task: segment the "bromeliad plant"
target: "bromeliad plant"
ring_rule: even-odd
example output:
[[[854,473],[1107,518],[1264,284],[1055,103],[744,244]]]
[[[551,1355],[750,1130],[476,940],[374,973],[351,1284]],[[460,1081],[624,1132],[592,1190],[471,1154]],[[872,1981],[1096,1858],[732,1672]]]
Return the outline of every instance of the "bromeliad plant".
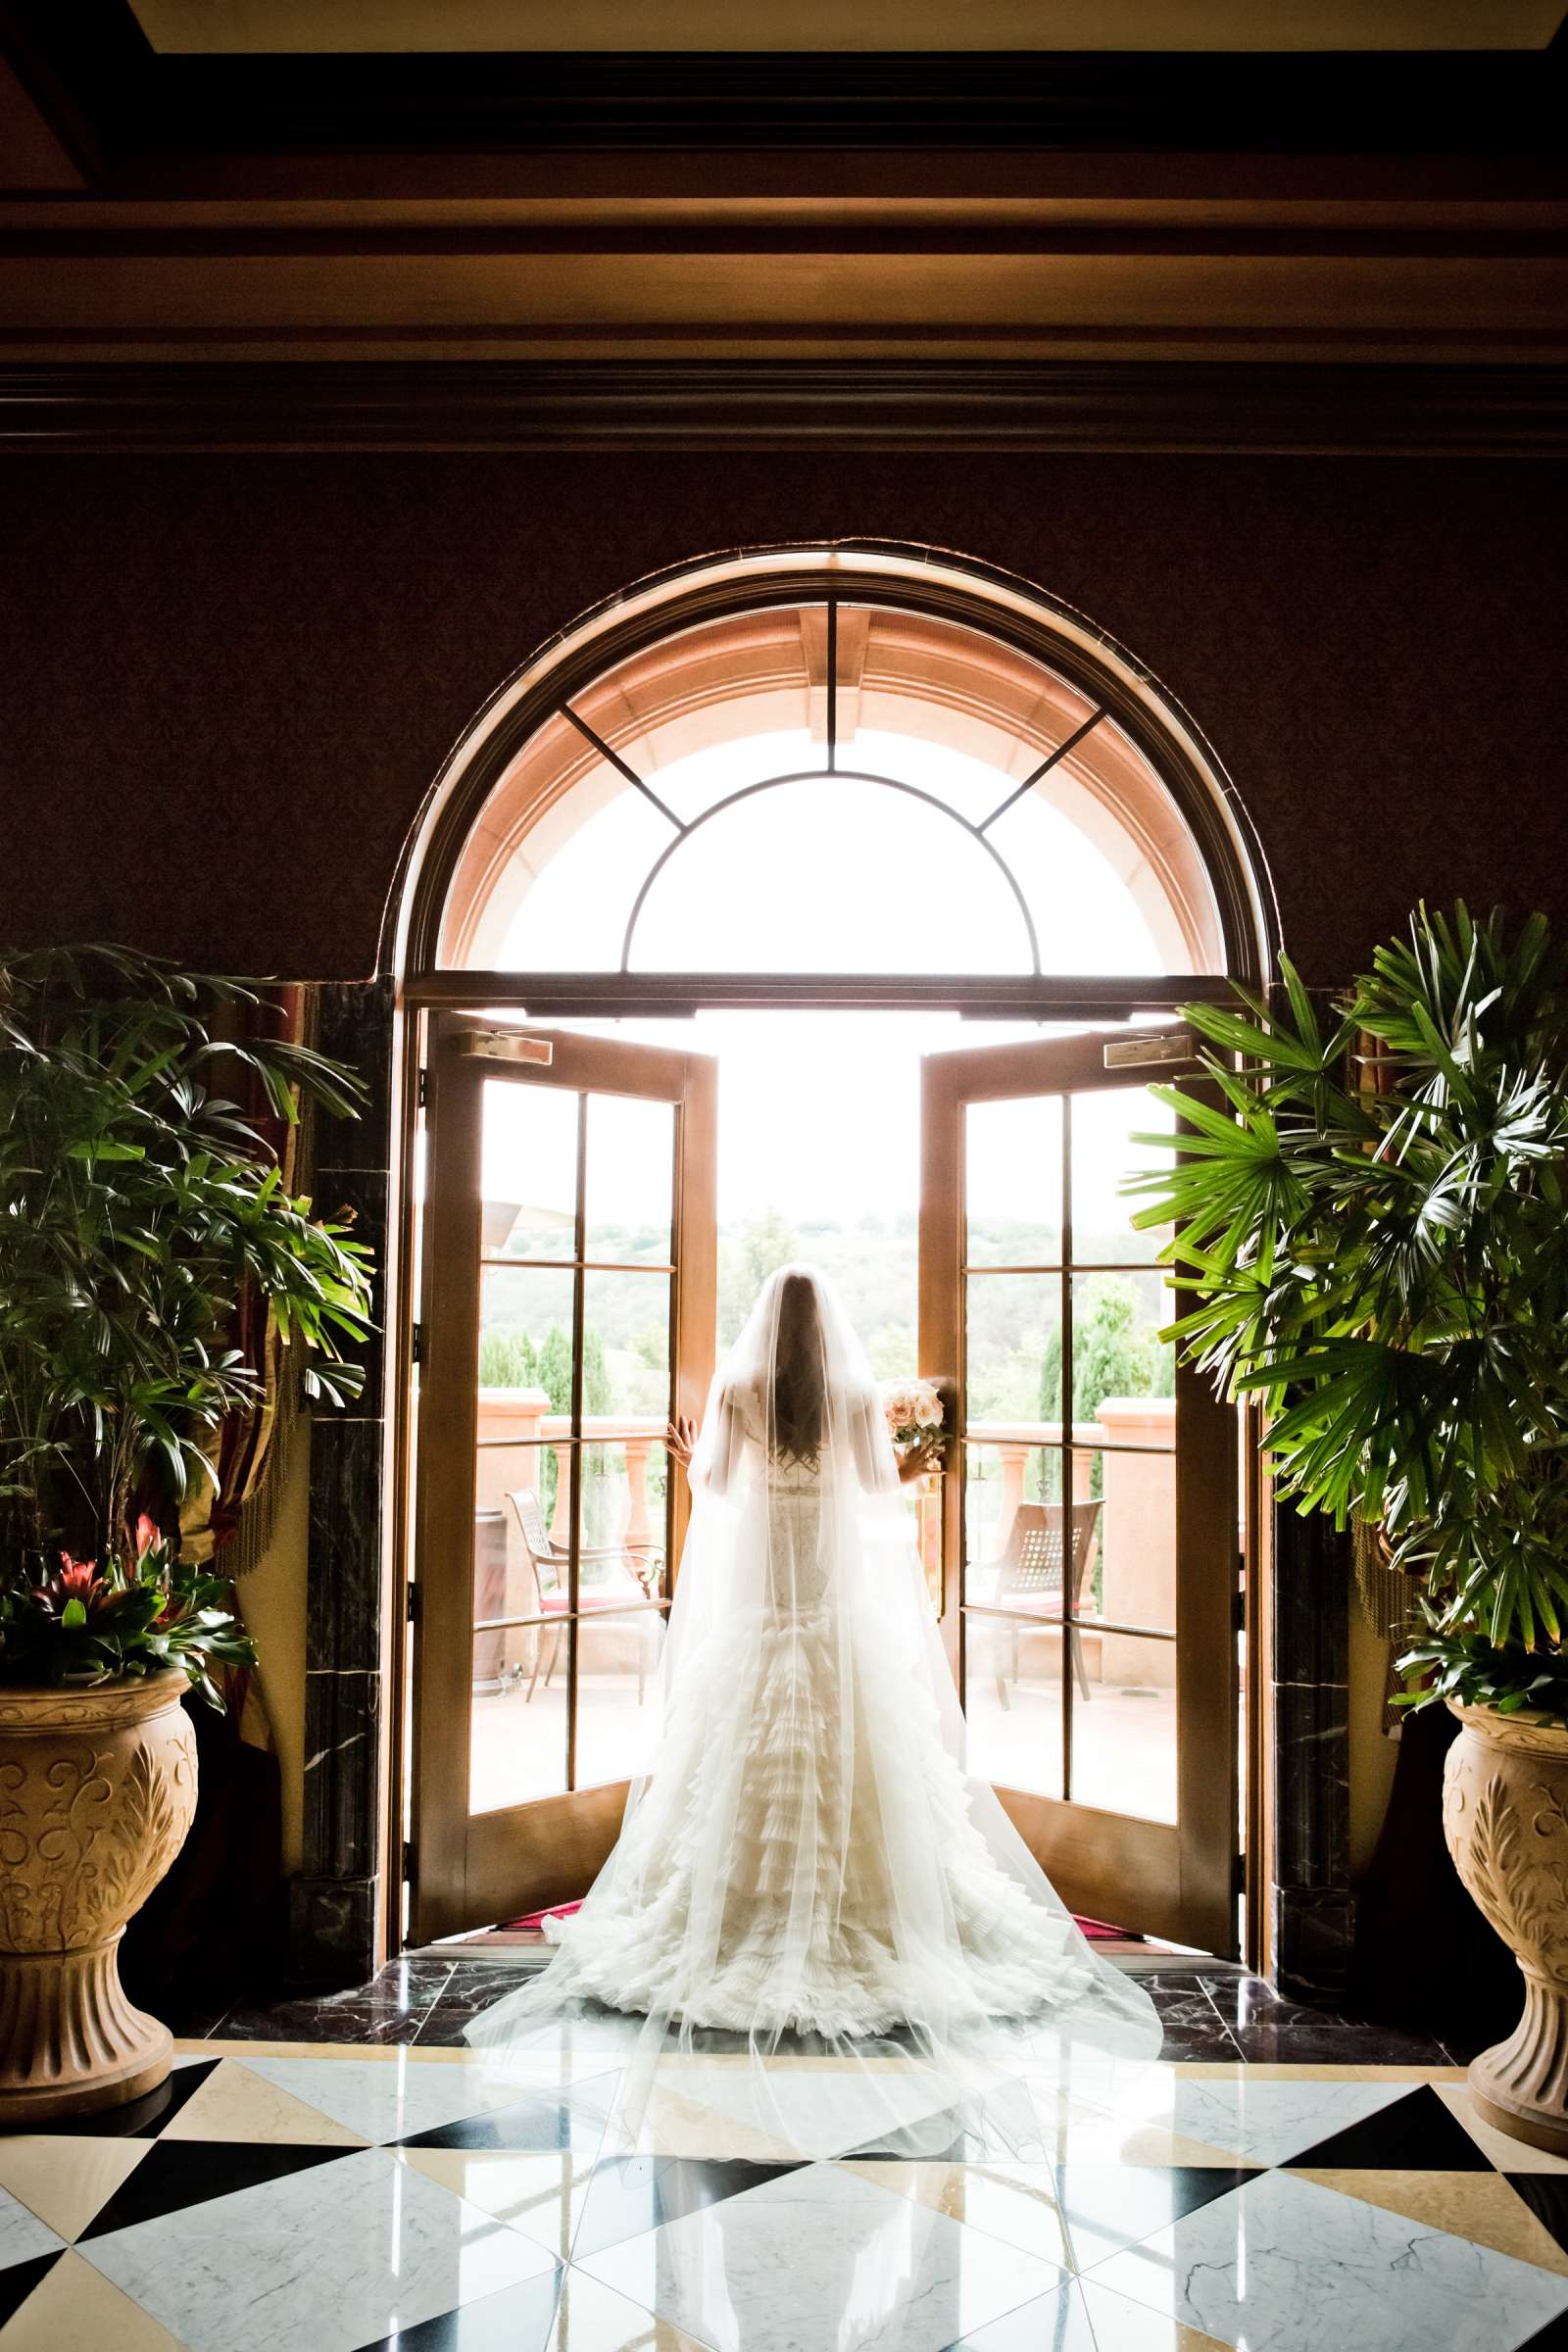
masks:
[[[305,1101],[353,1116],[364,1091],[351,1071],[297,1043],[224,1039],[220,1024],[240,1027],[260,1001],[257,990],[233,979],[190,976],[160,959],[99,948],[0,957],[0,1681],[97,1681],[176,1664],[202,1686],[208,1659],[249,1657],[221,1581],[183,1564],[165,1538],[192,1482],[209,1478],[222,1421],[258,1402],[263,1377],[232,1344],[236,1305],[248,1284],[265,1299],[283,1340],[303,1349],[305,1393],[339,1404],[359,1393],[364,1375],[341,1351],[368,1332],[368,1250],[285,1190],[275,1152],[226,1088],[253,1072],[275,1118],[293,1124]]]
[[[209,1669],[214,1662],[254,1663],[255,1649],[233,1615],[229,1584],[178,1559],[177,1546],[161,1537],[150,1518],[138,1518],[135,1556],[79,1562],[63,1550],[57,1567],[38,1578],[0,1573],[0,1682],[84,1687],[177,1667],[211,1704],[222,1705]]]
[[[1151,1200],[1134,1222],[1179,1226],[1163,1253],[1198,1303],[1166,1333],[1236,1394],[1264,1400],[1278,1490],[1345,1526],[1353,1516],[1379,1530],[1395,1565],[1419,1578],[1425,1632],[1402,1660],[1408,1704],[1448,1697],[1568,1721],[1568,965],[1539,914],[1512,934],[1499,914],[1476,921],[1461,903],[1448,917],[1423,908],[1325,1016],[1288,962],[1279,1003],[1183,1008],[1224,1107],[1154,1088],[1186,1124],[1178,1162],[1128,1186]]]

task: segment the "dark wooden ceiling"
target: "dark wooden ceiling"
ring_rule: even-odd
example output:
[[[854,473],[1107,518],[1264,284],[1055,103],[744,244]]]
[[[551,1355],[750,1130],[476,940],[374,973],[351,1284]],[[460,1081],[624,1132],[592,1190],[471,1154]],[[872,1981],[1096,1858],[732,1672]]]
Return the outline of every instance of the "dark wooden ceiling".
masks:
[[[34,446],[188,441],[488,443],[638,439],[1032,439],[1045,446],[1508,448],[1556,443],[1568,367],[1568,196],[1562,148],[1568,49],[1245,52],[505,52],[242,55],[155,50],[124,0],[0,0],[0,438]]]

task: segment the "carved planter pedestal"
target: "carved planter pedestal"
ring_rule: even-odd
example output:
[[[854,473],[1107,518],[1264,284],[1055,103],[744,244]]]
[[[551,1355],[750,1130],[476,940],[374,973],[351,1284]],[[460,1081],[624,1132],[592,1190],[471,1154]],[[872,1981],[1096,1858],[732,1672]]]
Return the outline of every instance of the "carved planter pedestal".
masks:
[[[174,1670],[88,1690],[0,1689],[0,2128],[18,2130],[131,2100],[158,2086],[171,2071],[173,2044],[168,2029],[131,2005],[119,1983],[118,1947],[126,1922],[163,1877],[188,1834],[195,1804],[197,1770],[193,1732],[180,1703],[186,1678]]]
[[[1525,1982],[1525,2011],[1513,2034],[1477,2057],[1468,2070],[1472,2099],[1483,2120],[1515,2138],[1568,2157],[1568,1732],[1525,1713],[1510,1716],[1449,1702],[1462,1727],[1446,1762],[1444,1831],[1461,1880],[1481,1910],[1513,1951]]]

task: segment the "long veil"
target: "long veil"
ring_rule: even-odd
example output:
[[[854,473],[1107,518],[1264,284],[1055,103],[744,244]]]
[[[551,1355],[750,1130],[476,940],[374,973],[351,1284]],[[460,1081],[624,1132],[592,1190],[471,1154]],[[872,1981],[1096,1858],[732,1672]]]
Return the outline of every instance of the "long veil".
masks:
[[[778,2159],[870,2152],[935,2157],[963,2143],[995,2153],[1038,2154],[1054,2095],[1157,2052],[1161,2032],[1147,1993],[1088,1944],[988,1785],[967,1772],[964,1722],[932,1612],[879,1401],[862,1350],[825,1276],[794,1266],[770,1278],[712,1389],[691,1473],[693,1507],[658,1679],[659,1734],[650,1773],[631,1788],[618,1842],[542,1974],[466,2028],[469,2044],[523,2082],[554,2067],[612,2085],[611,2143],[630,2151]]]

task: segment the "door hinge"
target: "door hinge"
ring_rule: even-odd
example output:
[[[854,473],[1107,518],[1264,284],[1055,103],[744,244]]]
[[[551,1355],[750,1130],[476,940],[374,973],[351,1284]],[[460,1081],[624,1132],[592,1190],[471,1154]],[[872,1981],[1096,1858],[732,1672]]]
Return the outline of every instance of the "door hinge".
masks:
[[[411,1581],[406,1585],[406,1617],[409,1624],[416,1624],[420,1617],[420,1587],[416,1582]]]
[[[428,1106],[430,1091],[429,1078],[429,1071],[427,1067],[421,1067],[417,1074],[417,1092],[416,1096],[417,1107],[424,1108]]]
[[[1102,1050],[1102,1064],[1107,1071],[1133,1068],[1173,1066],[1191,1063],[1196,1057],[1196,1046],[1191,1031],[1184,1030],[1155,1036],[1133,1037],[1106,1042]]]
[[[414,1366],[421,1366],[424,1360],[424,1340],[422,1323],[416,1321],[411,1328],[411,1361]]]
[[[1246,1855],[1238,1851],[1233,1857],[1232,1876],[1232,1888],[1235,1895],[1243,1895],[1246,1891]]]
[[[412,1886],[417,1882],[417,1846],[412,1839],[404,1845],[402,1861],[402,1877],[405,1884]]]
[[[1247,1626],[1247,1593],[1245,1586],[1238,1586],[1233,1595],[1233,1629],[1238,1633],[1245,1633]]]
[[[554,1054],[553,1041],[505,1031],[472,1031],[464,1033],[458,1039],[458,1052],[466,1056],[551,1067]]]

